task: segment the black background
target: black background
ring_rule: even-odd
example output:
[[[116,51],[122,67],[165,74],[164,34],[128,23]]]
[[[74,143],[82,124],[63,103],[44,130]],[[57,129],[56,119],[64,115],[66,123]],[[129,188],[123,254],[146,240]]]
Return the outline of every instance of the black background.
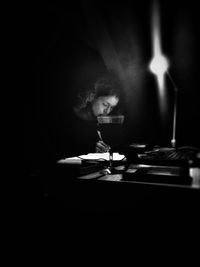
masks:
[[[124,79],[124,110],[126,114],[125,142],[145,142],[170,146],[172,126],[172,109],[173,91],[169,80],[167,84],[167,111],[161,124],[157,85],[154,76],[149,72],[148,65],[152,55],[150,23],[150,13],[151,1],[142,0],[138,1],[59,1],[30,1],[13,3],[7,9],[8,13],[3,26],[10,26],[11,30],[6,30],[8,37],[7,53],[2,52],[7,58],[9,78],[3,92],[8,92],[8,98],[2,98],[5,109],[2,115],[6,115],[8,135],[6,139],[1,139],[8,152],[6,170],[2,175],[2,180],[8,182],[8,187],[2,186],[2,192],[7,191],[2,203],[7,212],[4,218],[6,222],[6,240],[15,240],[21,240],[24,245],[23,251],[30,251],[29,243],[34,244],[34,257],[39,244],[43,255],[47,243],[52,245],[53,232],[67,242],[74,252],[86,246],[88,257],[88,246],[84,245],[88,237],[88,233],[92,233],[92,247],[97,251],[93,241],[99,241],[96,234],[105,231],[102,242],[106,245],[112,231],[118,252],[127,244],[131,250],[131,257],[136,255],[133,251],[133,244],[143,252],[151,247],[157,232],[159,237],[158,246],[153,246],[153,256],[158,248],[168,256],[173,249],[173,254],[185,259],[192,246],[192,257],[197,254],[194,248],[195,240],[199,241],[197,231],[199,224],[198,214],[199,190],[181,187],[160,186],[138,183],[113,183],[97,181],[74,181],[71,173],[65,172],[63,177],[49,173],[39,176],[34,162],[50,163],[54,158],[54,133],[62,130],[64,119],[70,119],[66,111],[73,95],[82,86],[87,88],[106,67],[119,73]],[[165,54],[170,60],[170,71],[179,89],[177,125],[177,137],[178,145],[200,146],[199,113],[199,53],[199,11],[196,1],[160,1],[162,18],[162,47]],[[94,215],[109,215],[104,221],[101,216],[96,220],[92,219],[84,220],[78,215]],[[119,243],[120,229],[124,238],[134,235],[130,242]],[[106,220],[119,213],[121,220]],[[169,238],[167,250],[163,249],[165,237]],[[149,234],[151,235],[149,246],[145,243]],[[12,242],[15,252],[17,247],[22,247]],[[177,254],[177,248],[181,248],[181,254]],[[64,232],[67,232],[67,238],[63,239]],[[71,233],[73,243],[68,239]],[[185,242],[187,236],[192,242]],[[105,255],[105,247],[100,256]],[[13,175],[8,175],[11,171]]]
[[[20,135],[19,148],[21,152],[23,167],[29,169],[32,161],[39,155],[44,158],[51,154],[54,148],[54,132],[62,131],[63,121],[67,115],[67,108],[74,93],[81,88],[88,88],[96,78],[108,69],[116,73],[124,79],[123,96],[124,111],[126,115],[125,142],[129,143],[134,142],[151,143],[158,145],[169,146],[172,134],[173,86],[166,78],[166,112],[162,118],[160,114],[157,84],[154,75],[148,70],[148,65],[152,57],[151,30],[151,1],[127,1],[29,1],[16,6],[15,16],[11,20],[14,29],[13,42],[13,48],[16,58],[13,71],[17,73],[17,90],[13,89],[14,102],[20,112],[17,116],[16,126]],[[177,122],[177,142],[178,146],[187,145],[200,146],[199,113],[199,57],[198,53],[199,31],[198,27],[199,19],[197,4],[183,1],[160,1],[161,39],[163,52],[170,61],[170,72],[179,90]],[[20,153],[16,150],[16,155]]]

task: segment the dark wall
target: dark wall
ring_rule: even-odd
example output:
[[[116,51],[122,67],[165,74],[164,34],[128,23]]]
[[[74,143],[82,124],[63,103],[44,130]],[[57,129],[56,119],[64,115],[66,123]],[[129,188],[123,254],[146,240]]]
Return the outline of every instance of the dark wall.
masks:
[[[126,142],[151,142],[169,145],[172,131],[172,116],[173,88],[169,81],[166,82],[167,90],[166,96],[167,110],[163,119],[160,114],[157,85],[154,75],[149,72],[148,65],[152,56],[151,31],[151,1],[72,1],[71,5],[60,1],[49,1],[37,2],[33,1],[18,7],[19,36],[20,58],[21,87],[20,100],[22,112],[21,117],[21,138],[24,154],[26,159],[39,154],[42,158],[49,151],[54,151],[54,145],[53,128],[59,129],[59,120],[63,120],[67,116],[66,108],[71,98],[79,88],[88,88],[98,76],[107,71],[115,72],[123,82],[124,109],[126,113]],[[199,37],[198,26],[199,16],[197,6],[181,1],[160,1],[161,30],[162,34],[161,38],[163,51],[170,60],[170,71],[176,82],[179,91],[177,125],[177,140],[180,145],[199,145],[199,139],[200,133],[198,128],[199,116],[199,100],[198,69],[199,57],[197,53]]]

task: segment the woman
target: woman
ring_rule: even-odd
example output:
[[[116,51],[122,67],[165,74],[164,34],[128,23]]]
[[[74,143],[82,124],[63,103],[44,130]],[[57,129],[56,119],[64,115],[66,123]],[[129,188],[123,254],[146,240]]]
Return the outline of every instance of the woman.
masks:
[[[120,95],[120,91],[119,82],[110,78],[101,78],[96,81],[92,89],[87,91],[82,91],[78,93],[73,102],[72,107],[71,114],[68,118],[68,129],[64,134],[63,138],[68,140],[63,152],[65,157],[74,155],[80,155],[95,152],[101,153],[109,151],[109,146],[101,140],[97,132],[98,128],[97,117],[100,116],[106,116],[114,112],[119,105]]]

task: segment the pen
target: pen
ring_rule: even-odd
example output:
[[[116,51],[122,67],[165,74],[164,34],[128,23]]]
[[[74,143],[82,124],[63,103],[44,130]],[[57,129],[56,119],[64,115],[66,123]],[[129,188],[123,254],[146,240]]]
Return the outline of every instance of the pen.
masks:
[[[98,135],[100,140],[103,141],[101,133],[98,129],[97,132]]]
[[[105,142],[104,142],[100,131],[98,130],[97,129],[97,133],[98,135],[100,140],[105,144]],[[108,151],[110,151],[110,149],[112,148],[108,147]]]

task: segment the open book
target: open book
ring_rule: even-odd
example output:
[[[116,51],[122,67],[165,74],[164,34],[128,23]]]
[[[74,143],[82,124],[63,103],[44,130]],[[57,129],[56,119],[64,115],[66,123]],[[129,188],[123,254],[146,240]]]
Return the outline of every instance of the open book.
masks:
[[[105,152],[107,153],[90,153],[85,155],[81,155],[77,157],[73,157],[62,159],[61,159],[56,163],[61,164],[81,164],[83,160],[101,161],[105,161],[103,160],[109,161],[109,152]],[[125,156],[121,154],[117,153],[119,152],[114,152],[113,155],[113,160],[116,161],[120,161],[126,158],[125,157]]]

